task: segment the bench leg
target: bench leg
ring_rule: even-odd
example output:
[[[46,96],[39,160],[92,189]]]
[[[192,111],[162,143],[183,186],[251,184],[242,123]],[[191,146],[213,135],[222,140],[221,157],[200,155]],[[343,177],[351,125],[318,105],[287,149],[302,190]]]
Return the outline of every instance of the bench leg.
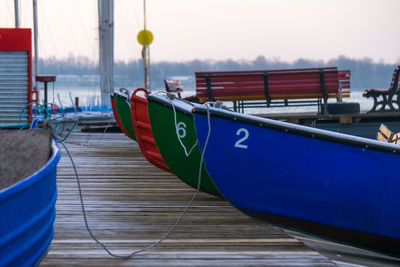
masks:
[[[317,101],[318,113],[321,113],[322,111],[322,105],[321,98],[320,100],[319,97]]]
[[[328,114],[327,103],[324,103],[322,99],[318,99],[318,113],[327,114]]]
[[[327,104],[324,104],[324,108],[323,112],[324,114],[328,114]]]
[[[387,98],[386,95],[382,95],[382,97],[383,99],[377,103],[378,106],[381,105],[381,109],[380,107],[379,111],[385,111],[385,108],[389,103]]]
[[[385,95],[375,95],[370,96],[373,98],[374,102],[373,106],[369,112],[373,112],[384,111],[386,106],[388,103],[388,101]],[[381,96],[382,96],[383,99],[379,101],[378,98]],[[378,110],[378,108],[380,105],[381,107]]]
[[[400,109],[400,99],[398,94],[396,94],[392,96],[382,95],[372,95],[374,102],[373,106],[369,112],[379,112],[392,111],[390,112],[399,111]],[[379,100],[379,97],[382,97],[382,100]]]
[[[387,104],[389,108],[390,111],[395,111],[395,109],[392,102],[393,98],[393,96],[389,96],[389,98]]]
[[[400,107],[399,102],[399,96],[397,95],[392,95],[394,96],[390,96],[388,100],[388,106],[390,107],[390,111],[394,111],[392,112],[399,110]]]
[[[397,105],[397,109],[395,110],[400,111],[400,94],[398,93],[393,96],[395,96],[395,100],[391,103],[395,103]]]
[[[321,106],[323,114],[328,114],[328,107],[327,109],[328,103],[328,99],[324,97],[325,98],[321,99]]]

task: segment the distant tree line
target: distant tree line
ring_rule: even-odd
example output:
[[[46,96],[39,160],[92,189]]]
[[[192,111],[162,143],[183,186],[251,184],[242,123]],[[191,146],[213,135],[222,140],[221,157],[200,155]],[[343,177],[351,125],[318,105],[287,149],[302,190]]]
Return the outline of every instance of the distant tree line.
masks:
[[[168,61],[152,62],[150,71],[151,75],[151,88],[157,88],[164,87],[163,80],[178,77],[183,77],[182,83],[185,88],[195,88],[194,73],[198,71],[249,70],[253,70],[320,67],[335,66],[343,70],[347,69],[351,70],[351,86],[354,90],[358,89],[373,88],[387,88],[390,83],[393,71],[396,65],[381,62],[375,63],[371,58],[357,59],[353,59],[343,56],[326,61],[318,60],[299,59],[293,62],[289,63],[276,58],[271,59],[267,59],[263,56],[258,56],[255,60],[194,60],[183,62],[174,62]],[[66,77],[73,75],[69,81],[68,79],[58,82],[66,82],[80,86],[94,86],[98,85],[98,80],[99,68],[97,63],[85,57],[75,57],[71,56],[65,59],[59,60],[52,58],[39,61],[39,72],[44,74],[59,75]],[[139,87],[143,86],[143,65],[141,60],[133,60],[128,62],[117,61],[114,65],[114,78],[116,87]]]

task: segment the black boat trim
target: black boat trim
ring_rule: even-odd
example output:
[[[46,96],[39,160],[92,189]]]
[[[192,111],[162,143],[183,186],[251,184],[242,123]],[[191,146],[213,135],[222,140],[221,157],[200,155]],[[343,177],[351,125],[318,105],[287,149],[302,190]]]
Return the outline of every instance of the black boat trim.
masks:
[[[172,105],[170,101],[164,101],[158,97],[152,96],[150,93],[147,97],[147,100],[150,101],[157,103],[164,106],[172,109]],[[176,111],[178,111],[188,116],[193,117],[193,112],[192,114],[191,110],[187,110],[182,108],[178,105],[174,105]],[[179,100],[178,98],[177,100]]]

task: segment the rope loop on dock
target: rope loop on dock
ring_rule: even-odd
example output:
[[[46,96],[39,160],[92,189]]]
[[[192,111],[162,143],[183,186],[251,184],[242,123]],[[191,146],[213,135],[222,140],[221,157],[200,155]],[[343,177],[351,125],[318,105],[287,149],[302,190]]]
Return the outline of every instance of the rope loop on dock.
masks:
[[[198,183],[197,188],[195,193],[179,217],[169,231],[162,236],[161,239],[155,242],[149,246],[142,249],[136,250],[127,255],[119,255],[114,253],[105,245],[99,240],[96,237],[93,233],[88,223],[83,197],[82,189],[78,172],[72,156],[68,148],[65,144],[63,139],[60,136],[55,126],[51,120],[47,120],[41,124],[41,127],[52,129],[51,130],[54,137],[65,149],[73,167],[76,178],[78,188],[79,192],[80,204],[84,220],[85,226],[89,234],[94,241],[98,244],[111,256],[116,258],[120,258],[127,259],[132,257],[138,254],[149,250],[163,242],[176,228],[180,223],[183,218],[197,197],[200,191],[201,178],[202,174],[202,168],[204,156],[208,142],[211,133],[210,114],[207,106],[208,124],[209,128],[203,152],[202,152],[200,161]]]

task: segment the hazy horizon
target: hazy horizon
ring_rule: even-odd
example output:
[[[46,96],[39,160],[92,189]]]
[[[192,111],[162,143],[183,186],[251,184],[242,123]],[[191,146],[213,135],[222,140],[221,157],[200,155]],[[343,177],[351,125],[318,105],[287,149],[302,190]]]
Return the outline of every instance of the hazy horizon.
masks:
[[[150,48],[152,62],[168,61],[183,62],[197,59],[204,60],[252,60],[261,55],[267,59],[293,62],[298,59],[319,60],[327,61],[342,55],[354,59],[362,59],[369,58],[374,62],[391,64],[400,63],[398,24],[397,20],[400,1],[394,0],[341,0],[331,1],[309,0],[298,1],[294,0],[167,0],[147,0],[147,28],[154,33],[154,41]],[[67,58],[70,54],[76,57],[82,56],[87,57],[94,61],[98,61],[97,0],[37,0],[39,21],[39,57],[44,59],[52,57],[59,59]],[[143,0],[116,0],[115,5],[115,61],[124,61],[135,60],[141,58],[141,46],[137,43],[136,36],[143,27]],[[0,27],[14,27],[14,0],[0,0]],[[21,27],[32,27],[32,0],[20,0]]]

